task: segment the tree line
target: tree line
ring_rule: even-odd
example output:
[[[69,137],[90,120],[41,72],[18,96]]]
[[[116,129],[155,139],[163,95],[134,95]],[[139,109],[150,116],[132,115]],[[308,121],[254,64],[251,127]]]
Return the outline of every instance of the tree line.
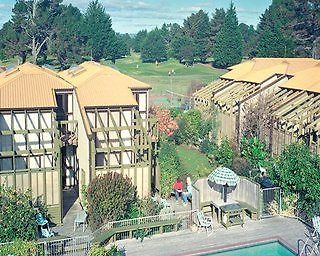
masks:
[[[148,62],[163,61],[171,57],[178,59],[181,63],[190,64],[194,62],[205,62],[209,59],[213,60],[213,64],[218,67],[225,67],[239,63],[243,58],[262,57],[309,57],[320,58],[320,2],[317,0],[306,1],[290,0],[274,0],[262,15],[256,29],[252,26],[242,23],[238,23],[237,15],[235,7],[232,3],[227,10],[222,9],[216,9],[210,18],[208,13],[201,10],[193,14],[185,19],[182,26],[176,23],[170,24],[165,24],[160,28],[156,28],[148,33],[146,30],[139,31],[133,40],[133,49],[137,52],[141,52],[141,57],[143,61]]]
[[[320,0],[273,0],[271,4],[261,16],[260,21],[256,28],[243,23],[239,24],[235,7],[232,2],[228,9],[215,9],[211,17],[203,10],[194,13],[185,19],[182,25],[176,23],[165,24],[160,28],[156,28],[150,31],[142,30],[132,37],[128,34],[118,34],[112,28],[112,22],[103,5],[96,0],[90,2],[85,12],[81,13],[77,7],[62,4],[62,0],[17,0],[12,10],[13,14],[11,20],[5,23],[0,31],[0,58],[4,59],[19,56],[23,63],[29,57],[33,63],[41,64],[54,62],[64,69],[85,59],[91,59],[97,61],[105,59],[114,61],[130,53],[130,49],[140,53],[143,62],[159,62],[174,58],[188,66],[196,62],[212,62],[214,66],[224,68],[239,63],[243,58],[260,57],[309,57],[320,58]]]
[[[97,61],[103,58],[112,60],[113,62],[117,59],[129,53],[129,49],[125,39],[129,35],[121,35],[115,32],[112,28],[112,22],[103,5],[96,0],[90,2],[85,13],[82,14],[78,8],[71,5],[66,5],[62,4],[62,0],[17,0],[12,10],[12,19],[5,23],[0,31],[0,55],[2,59],[6,59],[18,56],[23,64],[29,57],[32,62],[37,64],[50,63],[50,58],[54,59],[53,64],[60,65],[61,69],[69,68],[73,63],[77,63],[84,59],[91,59]]]

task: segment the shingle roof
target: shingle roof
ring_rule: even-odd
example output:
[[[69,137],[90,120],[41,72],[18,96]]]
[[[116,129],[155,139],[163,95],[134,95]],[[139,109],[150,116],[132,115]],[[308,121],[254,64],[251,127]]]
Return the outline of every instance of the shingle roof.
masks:
[[[131,106],[138,105],[131,89],[147,89],[151,88],[150,85],[144,83],[123,74],[116,70],[98,63],[89,61],[90,62],[85,62],[74,68],[60,72],[59,75],[75,86],[79,97],[79,102],[81,106],[86,107],[122,106]]]
[[[60,78],[53,72],[29,63],[26,63],[11,70],[9,70],[0,74],[0,109],[6,109],[33,108],[56,107],[56,100],[54,94],[54,89],[72,89],[73,87],[67,82]]]

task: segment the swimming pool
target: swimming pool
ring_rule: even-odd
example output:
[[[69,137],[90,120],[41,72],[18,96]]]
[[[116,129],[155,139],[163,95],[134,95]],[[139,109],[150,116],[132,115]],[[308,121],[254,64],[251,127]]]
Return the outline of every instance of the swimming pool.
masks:
[[[241,246],[236,248],[230,249],[225,250],[209,254],[203,254],[203,256],[292,256],[296,255],[293,251],[278,241],[271,241],[273,242],[268,242],[251,245]]]

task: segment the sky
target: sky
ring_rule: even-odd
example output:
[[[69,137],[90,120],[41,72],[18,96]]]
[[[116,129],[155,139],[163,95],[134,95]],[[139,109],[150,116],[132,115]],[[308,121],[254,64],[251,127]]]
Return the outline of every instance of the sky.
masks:
[[[112,19],[114,31],[122,33],[135,33],[142,29],[146,29],[150,30],[157,26],[160,27],[164,23],[171,23],[175,22],[182,25],[184,19],[192,13],[202,9],[206,11],[211,18],[215,8],[227,8],[230,4],[231,0],[99,0],[105,6],[107,13],[109,13]],[[260,16],[271,3],[273,0],[233,0],[233,2],[236,7],[239,21],[247,24],[256,26],[259,21]],[[0,27],[11,18],[11,10],[16,0],[0,0]],[[85,11],[90,0],[64,0],[63,4],[71,4],[78,7],[81,11]]]

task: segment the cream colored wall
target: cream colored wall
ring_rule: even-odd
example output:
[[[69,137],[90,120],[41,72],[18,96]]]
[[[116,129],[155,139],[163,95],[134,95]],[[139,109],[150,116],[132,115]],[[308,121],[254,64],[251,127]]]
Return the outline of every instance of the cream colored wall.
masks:
[[[86,132],[84,123],[81,114],[80,107],[77,101],[77,99],[75,93],[74,94],[73,100],[74,114],[74,119],[78,121],[78,141],[77,154],[79,165],[79,183],[80,189],[83,184],[89,184],[90,175],[89,156],[90,158],[89,144],[89,140]]]
[[[150,196],[151,186],[151,173],[149,168],[148,166],[146,167],[128,168],[122,170],[120,169],[109,170],[115,172],[116,172],[123,175],[124,176],[128,176],[131,180],[133,184],[133,185],[137,186],[137,188],[138,196],[142,198],[148,196]],[[102,175],[110,171],[104,171],[97,169],[96,172],[97,175]]]

